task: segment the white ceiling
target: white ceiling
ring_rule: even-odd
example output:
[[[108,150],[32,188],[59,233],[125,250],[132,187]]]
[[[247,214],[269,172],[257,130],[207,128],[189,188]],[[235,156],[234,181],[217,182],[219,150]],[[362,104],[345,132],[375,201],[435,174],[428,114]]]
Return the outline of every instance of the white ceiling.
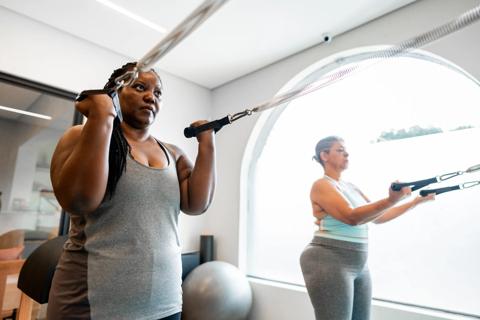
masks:
[[[334,37],[417,0],[338,0],[334,1],[320,0],[230,0],[200,27],[159,61],[157,67],[208,88],[216,87],[322,42],[324,33],[329,33]],[[165,35],[117,12],[94,0],[0,0],[2,6],[128,57],[134,60],[140,59]],[[200,4],[203,0],[110,0],[116,4],[165,28],[169,32]]]

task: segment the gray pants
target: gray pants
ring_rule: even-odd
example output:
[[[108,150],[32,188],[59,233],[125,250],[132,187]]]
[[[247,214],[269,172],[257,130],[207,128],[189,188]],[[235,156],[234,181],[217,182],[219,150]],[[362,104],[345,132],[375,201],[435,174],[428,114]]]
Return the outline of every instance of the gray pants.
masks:
[[[314,237],[312,241],[304,250],[300,258],[300,262],[307,290],[314,308],[316,320],[368,320],[370,316],[371,296],[371,279],[367,264],[368,250],[368,245],[364,244],[318,237]]]

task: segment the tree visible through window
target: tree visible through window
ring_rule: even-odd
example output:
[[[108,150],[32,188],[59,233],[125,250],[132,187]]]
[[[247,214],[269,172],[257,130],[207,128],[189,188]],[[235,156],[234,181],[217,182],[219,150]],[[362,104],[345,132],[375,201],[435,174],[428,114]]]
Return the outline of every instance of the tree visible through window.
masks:
[[[412,55],[386,60],[343,80],[293,101],[286,107],[274,110],[268,115],[258,137],[252,137],[253,151],[250,164],[245,176],[247,180],[247,273],[252,276],[300,285],[304,284],[299,264],[300,253],[312,238],[315,227],[309,201],[309,193],[312,182],[324,175],[321,167],[312,160],[315,143],[329,134],[344,137],[350,156],[350,168],[345,172],[344,179],[355,183],[372,200],[386,197],[391,182],[397,179],[405,181],[418,180],[465,169],[480,162],[480,105],[480,87],[478,82],[459,68],[431,54],[419,51]],[[480,187],[440,194],[434,202],[428,203],[387,224],[370,226],[370,268],[373,276],[374,298],[479,316],[480,271],[480,216],[477,211],[480,204]],[[441,186],[480,179],[480,174],[472,173],[444,182]],[[345,63],[362,63],[361,59],[356,60],[343,55]],[[323,66],[320,61],[316,66],[319,71]]]

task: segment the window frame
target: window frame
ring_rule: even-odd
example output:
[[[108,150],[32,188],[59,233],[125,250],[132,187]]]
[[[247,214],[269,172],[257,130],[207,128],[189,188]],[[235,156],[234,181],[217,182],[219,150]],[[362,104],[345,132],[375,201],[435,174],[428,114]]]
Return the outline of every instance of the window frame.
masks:
[[[271,130],[290,103],[290,101],[262,113],[255,124],[246,146],[241,164],[240,185],[240,202],[239,206],[240,222],[239,265],[248,277],[263,280],[283,286],[304,287],[298,284],[260,277],[253,274],[248,270],[248,251],[249,241],[255,242],[248,230],[253,230],[254,204],[256,200],[255,189],[252,185],[257,173],[257,162],[266,143]],[[319,79],[323,76],[345,66],[377,58],[382,51],[391,46],[369,46],[367,47],[360,47],[335,54],[320,60],[306,68],[291,79],[278,91],[278,95],[294,90]],[[406,51],[398,56],[424,60],[441,66],[463,75],[480,86],[480,81],[466,71],[455,64],[433,53],[424,50],[416,49]],[[436,312],[441,312],[458,316],[479,317],[476,315],[426,306],[419,305],[378,298],[372,300],[408,307],[413,307]]]

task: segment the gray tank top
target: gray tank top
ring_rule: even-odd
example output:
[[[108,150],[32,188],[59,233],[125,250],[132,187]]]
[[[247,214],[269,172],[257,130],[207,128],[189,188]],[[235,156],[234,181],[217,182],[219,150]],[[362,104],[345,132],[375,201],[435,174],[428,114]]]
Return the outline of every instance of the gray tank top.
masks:
[[[367,224],[363,224],[355,226],[348,225],[334,218],[327,211],[327,215],[320,221],[319,229],[315,232],[315,236],[353,242],[364,243],[368,243],[368,228]],[[350,183],[343,181],[344,180],[337,181],[326,175],[323,177],[339,192],[352,208],[355,208],[367,204],[366,199],[361,194],[357,187]]]
[[[88,297],[92,319],[159,319],[181,311],[182,300],[181,279],[181,252],[177,225],[180,208],[180,191],[175,162],[171,160],[167,168],[159,169],[143,166],[128,155],[126,171],[119,180],[113,198],[103,202],[97,210],[87,216],[84,230],[85,238],[84,247],[88,254]],[[166,151],[170,159],[174,158]]]

